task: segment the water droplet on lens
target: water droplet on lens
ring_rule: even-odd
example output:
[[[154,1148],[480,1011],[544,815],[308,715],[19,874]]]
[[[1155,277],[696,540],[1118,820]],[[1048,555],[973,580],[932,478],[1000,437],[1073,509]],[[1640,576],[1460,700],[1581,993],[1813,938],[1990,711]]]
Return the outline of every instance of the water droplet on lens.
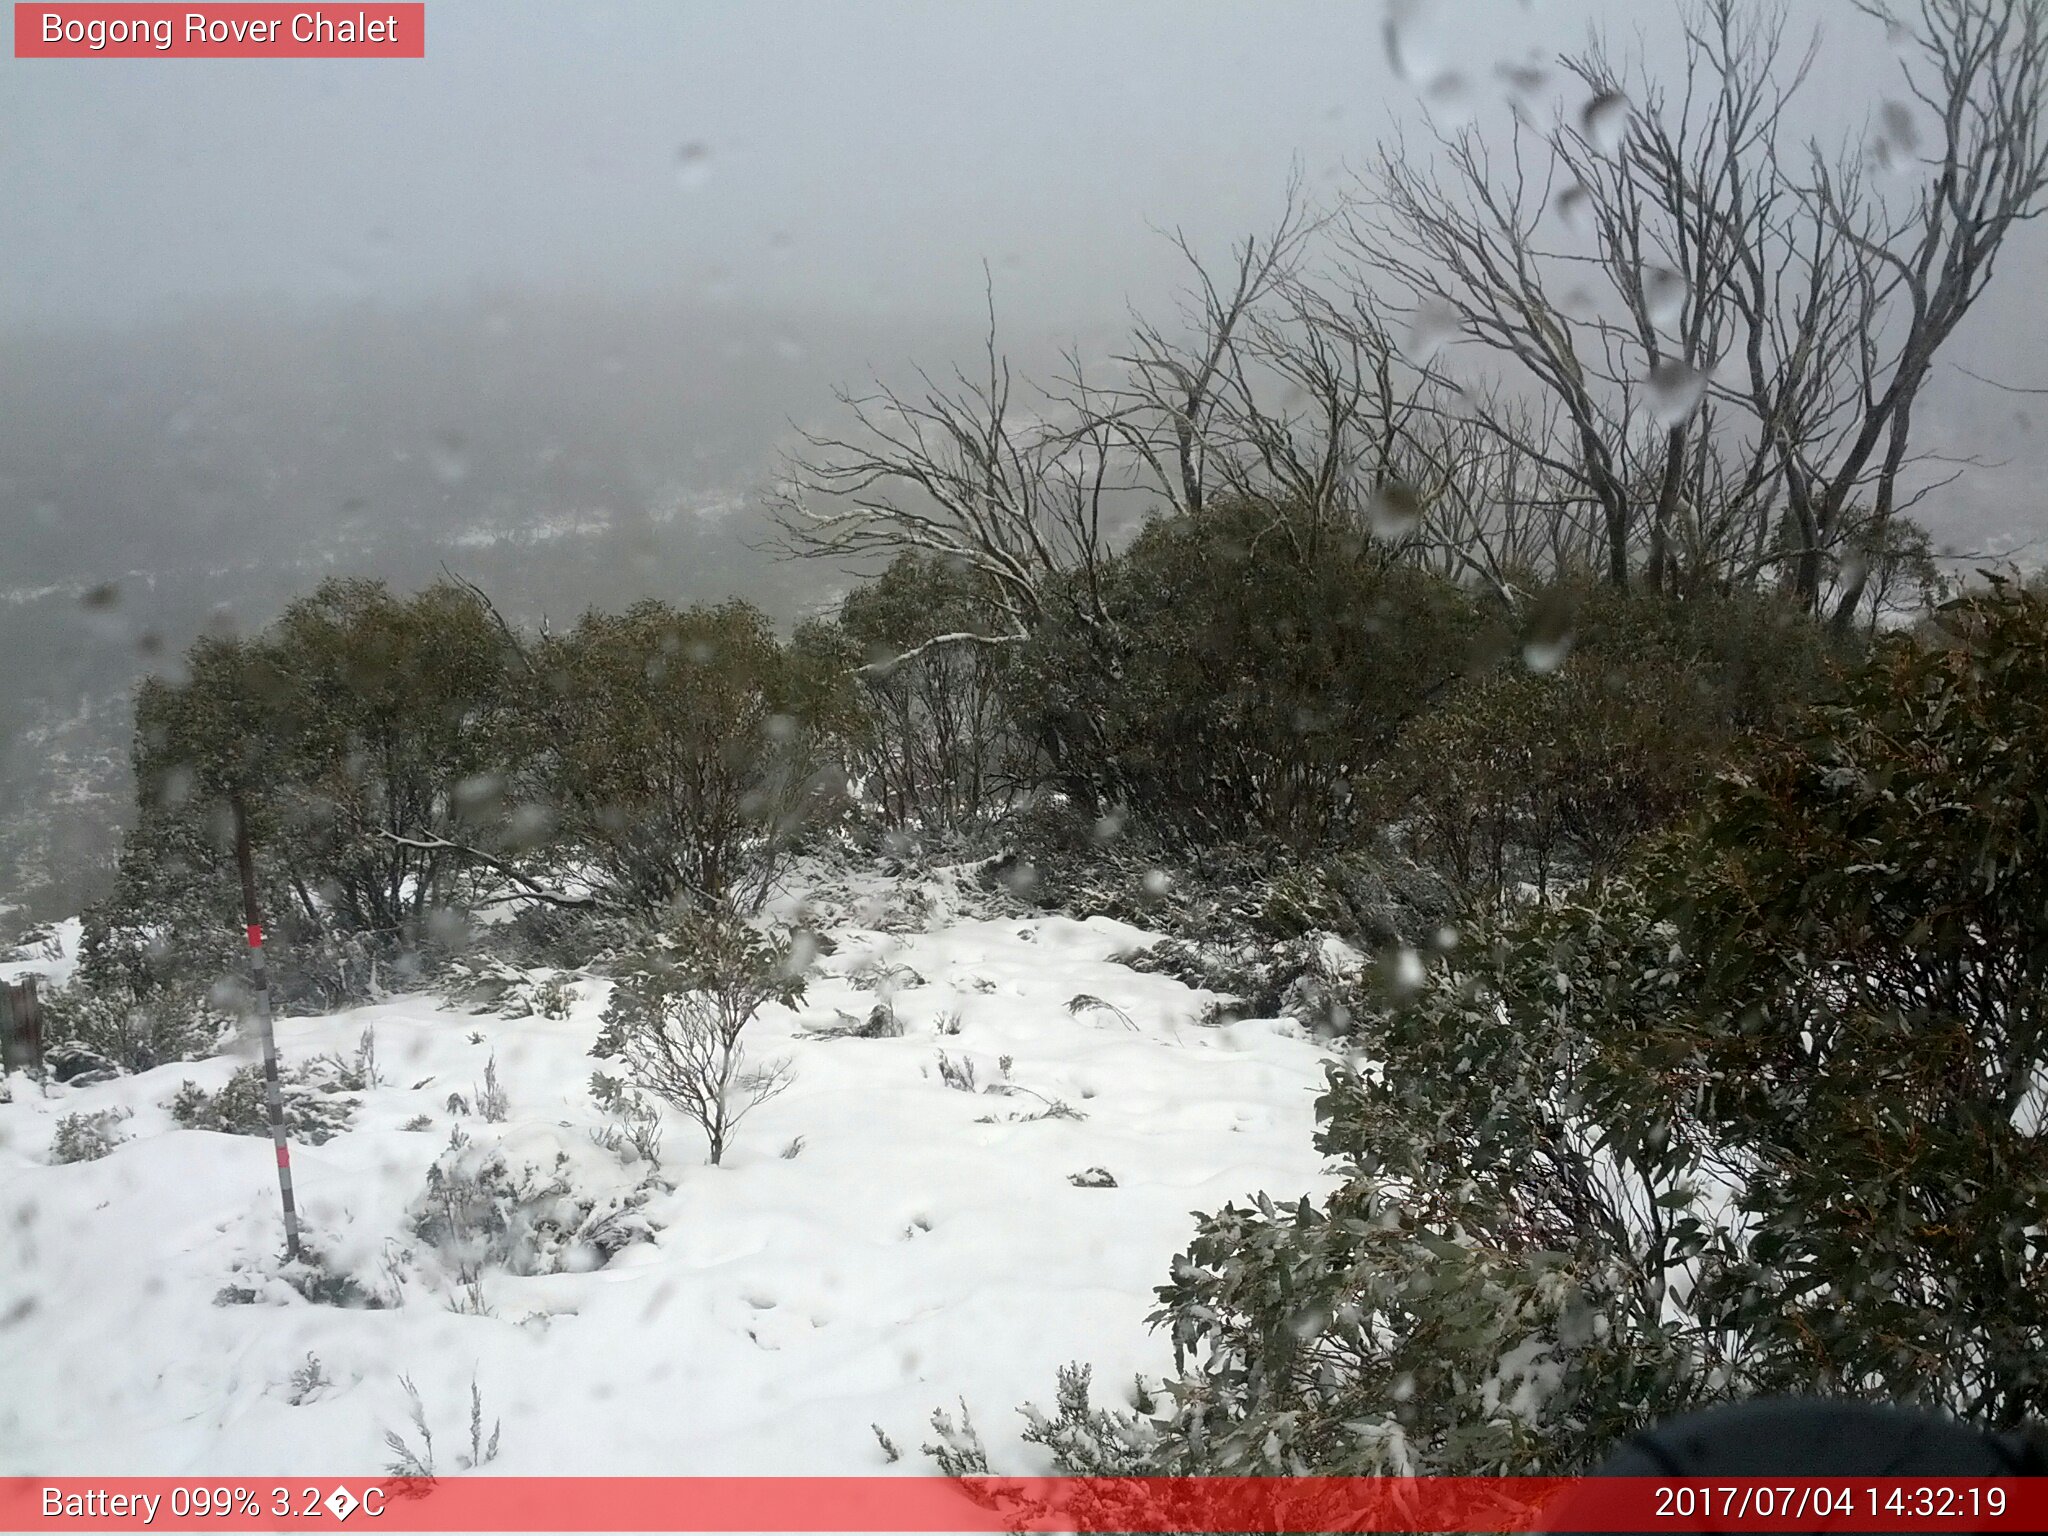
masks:
[[[1675,324],[1681,316],[1688,293],[1687,285],[1682,275],[1667,267],[1654,265],[1645,272],[1642,284],[1645,310],[1653,325],[1668,326]]]
[[[675,172],[678,185],[687,190],[693,190],[707,184],[711,174],[711,153],[709,147],[701,142],[693,141],[682,145],[676,153]]]
[[[1410,320],[1407,344],[1407,354],[1410,360],[1419,366],[1424,366],[1434,359],[1457,334],[1461,323],[1461,316],[1455,307],[1440,299],[1425,299],[1415,309]]]
[[[1421,522],[1422,508],[1420,496],[1412,486],[1401,480],[1390,480],[1383,483],[1375,490],[1367,508],[1369,524],[1374,534],[1381,539],[1397,539],[1414,532]]]
[[[1609,90],[1599,93],[1588,102],[1581,113],[1581,127],[1587,142],[1602,156],[1611,156],[1619,149],[1626,134],[1631,114],[1631,105],[1624,93]]]
[[[1918,146],[1918,133],[1912,111],[1900,101],[1892,100],[1884,102],[1880,112],[1882,131],[1889,144],[1905,154],[1911,154]]]
[[[1553,208],[1562,224],[1574,233],[1588,233],[1592,226],[1592,196],[1583,185],[1574,182],[1561,190],[1553,202]]]
[[[1548,674],[1557,670],[1570,655],[1574,638],[1567,632],[1560,632],[1552,635],[1531,637],[1523,647],[1523,661],[1529,671],[1539,674]]]
[[[1666,429],[1681,425],[1698,410],[1705,396],[1708,380],[1706,374],[1680,359],[1668,358],[1657,363],[1651,370],[1646,383],[1646,400],[1653,417]]]
[[[1477,109],[1476,96],[1466,75],[1456,71],[1446,71],[1435,78],[1426,89],[1425,98],[1440,120],[1460,121],[1474,116]]]
[[[429,449],[429,462],[436,479],[445,485],[456,485],[466,478],[469,469],[462,439],[457,435],[450,434],[438,437]]]
[[[1420,0],[1388,0],[1383,28],[1383,36],[1388,59],[1398,79],[1409,82],[1427,81],[1436,74],[1436,64],[1421,34],[1424,7]]]

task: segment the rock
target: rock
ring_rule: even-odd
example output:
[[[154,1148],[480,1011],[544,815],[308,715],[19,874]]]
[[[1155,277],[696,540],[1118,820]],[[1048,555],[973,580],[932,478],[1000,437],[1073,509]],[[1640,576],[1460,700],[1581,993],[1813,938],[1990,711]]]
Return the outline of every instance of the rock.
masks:
[[[854,1032],[858,1038],[892,1038],[901,1036],[904,1031],[892,1008],[886,1003],[876,1004],[865,1023],[857,1027]]]
[[[81,1087],[109,1081],[121,1075],[121,1069],[109,1058],[77,1042],[61,1042],[45,1050],[44,1064],[52,1079],[76,1087]]]
[[[1097,1166],[1069,1176],[1069,1183],[1082,1188],[1117,1188],[1117,1181],[1106,1169]]]

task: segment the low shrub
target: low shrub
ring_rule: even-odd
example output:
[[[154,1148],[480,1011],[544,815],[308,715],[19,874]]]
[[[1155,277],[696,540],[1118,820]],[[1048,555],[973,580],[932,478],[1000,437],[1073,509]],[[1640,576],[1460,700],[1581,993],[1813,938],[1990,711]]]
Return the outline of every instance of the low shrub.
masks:
[[[656,1229],[642,1211],[656,1185],[645,1178],[630,1181],[612,1159],[598,1160],[587,1144],[578,1156],[548,1128],[536,1128],[498,1143],[473,1143],[458,1132],[428,1171],[425,1188],[412,1205],[411,1233],[441,1255],[459,1281],[472,1281],[491,1268],[522,1276],[599,1269],[632,1243],[651,1239]]]
[[[118,1129],[122,1122],[132,1118],[132,1112],[124,1107],[92,1113],[81,1112],[65,1115],[59,1119],[50,1149],[50,1160],[57,1165],[96,1160],[105,1156],[128,1137]]]
[[[188,1078],[165,1107],[182,1128],[261,1137],[271,1135],[263,1068],[257,1063],[239,1068],[220,1089],[209,1094]],[[346,1086],[333,1058],[316,1058],[305,1065],[281,1070],[280,1086],[287,1134],[293,1139],[319,1145],[348,1128],[361,1101],[343,1095]]]

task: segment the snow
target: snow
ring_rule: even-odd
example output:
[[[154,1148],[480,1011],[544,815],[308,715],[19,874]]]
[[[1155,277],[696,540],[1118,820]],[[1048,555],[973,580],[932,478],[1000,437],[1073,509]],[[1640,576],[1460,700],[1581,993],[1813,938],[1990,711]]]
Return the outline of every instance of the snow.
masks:
[[[458,1121],[476,1148],[503,1145],[512,1164],[564,1159],[573,1186],[602,1197],[644,1175],[596,1146],[588,1080],[606,983],[581,977],[568,1019],[477,1017],[417,995],[277,1026],[286,1064],[352,1049],[371,1027],[386,1084],[364,1091],[353,1127],[319,1146],[294,1145],[294,1174],[308,1234],[335,1266],[402,1301],[385,1311],[314,1305],[274,1278],[281,1241],[273,1161],[264,1139],[178,1129],[162,1106],[185,1078],[218,1089],[241,1059],[189,1063],[45,1097],[21,1075],[0,1114],[0,1380],[0,1472],[45,1474],[369,1474],[385,1469],[384,1431],[407,1428],[401,1372],[418,1386],[444,1465],[466,1444],[470,1380],[505,1427],[495,1472],[510,1474],[857,1474],[889,1470],[871,1423],[905,1450],[896,1471],[923,1471],[931,1410],[966,1401],[999,1469],[1044,1470],[1016,1408],[1050,1400],[1056,1367],[1074,1358],[1094,1363],[1099,1401],[1123,1402],[1134,1371],[1154,1378],[1171,1366],[1170,1344],[1144,1321],[1197,1212],[1258,1190],[1322,1196],[1332,1185],[1311,1142],[1322,1051],[1290,1020],[1197,1023],[1209,995],[1115,962],[1154,936],[1105,919],[973,915],[942,879],[917,888],[845,880],[813,901],[834,941],[797,1010],[768,1009],[749,1034],[753,1051],[792,1059],[795,1084],[744,1121],[721,1169],[705,1166],[702,1135],[671,1113],[658,1188],[642,1211],[660,1230],[597,1270],[481,1279],[489,1316],[453,1311],[450,1274],[408,1229],[408,1211]],[[100,1161],[52,1167],[47,1150],[59,1115],[129,1107],[128,1139]],[[900,1038],[816,1038],[811,1032],[871,1013],[878,973],[911,982],[886,995],[906,1030]],[[511,1106],[503,1125],[449,1112],[451,1092],[470,1101],[493,1055]],[[963,1092],[940,1081],[939,1051],[1030,1093]],[[290,1378],[311,1352],[330,1381],[294,1406]],[[1077,1188],[1069,1176],[1100,1165],[1116,1187]],[[1021,1119],[1057,1098],[1087,1117]],[[214,1305],[229,1284],[257,1290],[255,1304]],[[1082,993],[1114,1006],[1068,1011]]]
[[[82,920],[72,917],[51,925],[47,939],[15,951],[24,958],[0,961],[0,982],[12,983],[32,975],[39,978],[39,989],[46,991],[67,984],[75,971],[82,932]]]

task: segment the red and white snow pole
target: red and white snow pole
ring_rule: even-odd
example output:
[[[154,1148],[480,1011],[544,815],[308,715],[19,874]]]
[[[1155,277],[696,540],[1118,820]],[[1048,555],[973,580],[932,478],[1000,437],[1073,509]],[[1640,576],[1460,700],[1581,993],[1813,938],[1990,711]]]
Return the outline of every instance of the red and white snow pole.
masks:
[[[262,943],[262,927],[244,805],[239,791],[231,795],[236,852],[243,895],[246,940],[249,948],[256,1010],[263,1049],[267,1109],[280,1186],[287,1258],[296,1261],[300,1256],[300,1242],[282,1100],[279,1068]]]

